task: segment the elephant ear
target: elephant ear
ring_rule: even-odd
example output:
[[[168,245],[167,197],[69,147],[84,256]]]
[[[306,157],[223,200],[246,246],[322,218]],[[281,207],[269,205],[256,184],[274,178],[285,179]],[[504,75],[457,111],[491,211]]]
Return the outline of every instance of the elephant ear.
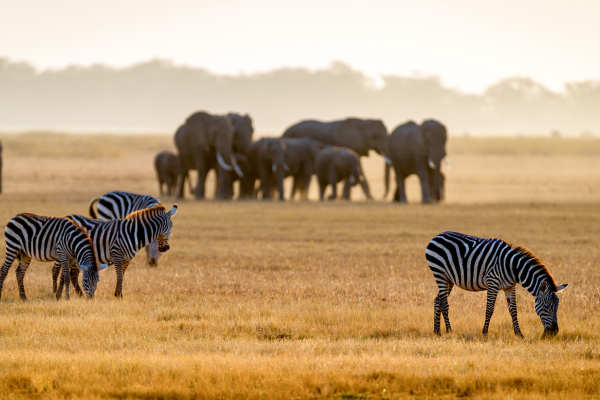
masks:
[[[336,145],[354,148],[364,148],[366,143],[362,133],[364,121],[356,118],[348,118],[348,119],[341,121],[334,131],[334,136]]]
[[[190,118],[186,123],[191,146],[192,147],[200,147],[204,151],[209,151],[210,148],[209,143],[209,137],[208,139],[209,132],[207,128],[207,121],[203,118]]]

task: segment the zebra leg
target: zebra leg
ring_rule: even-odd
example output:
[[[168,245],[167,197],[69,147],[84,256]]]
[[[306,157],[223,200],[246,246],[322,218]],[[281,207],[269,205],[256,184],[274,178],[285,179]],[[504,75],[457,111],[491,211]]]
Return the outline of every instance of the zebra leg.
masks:
[[[448,314],[449,307],[447,299],[449,293],[453,285],[445,280],[438,283],[439,290],[438,294],[434,300],[434,332],[436,335],[440,335],[440,317],[443,312],[446,325],[447,332],[451,332],[451,329]]]
[[[83,292],[80,287],[78,281],[79,274],[80,270],[79,269],[76,265],[72,265],[70,270],[70,274],[71,282],[76,293],[79,297],[83,297]]]
[[[124,271],[123,270],[123,259],[119,257],[114,257],[114,264],[117,277],[117,282],[115,291],[114,296],[117,297],[121,298],[123,297],[122,293],[123,275]]]
[[[62,294],[63,284],[65,288],[65,299],[68,300],[70,299],[69,289],[70,277],[70,263],[66,255],[62,254],[59,257],[59,261],[61,265],[62,273],[61,280],[57,289],[56,296],[57,300],[60,300]]]
[[[487,299],[486,314],[486,318],[482,333],[487,336],[488,333],[489,323],[494,310],[496,300],[499,289],[493,285],[489,285],[487,289]]]
[[[521,338],[524,338],[523,334],[521,333],[517,317],[516,293],[516,286],[514,286],[505,290],[506,299],[508,304],[509,312],[511,316],[515,335]]]
[[[2,296],[1,295],[3,284],[10,268],[16,257],[17,257],[18,252],[19,251],[14,249],[7,244],[6,256],[5,261],[0,272],[0,297]]]
[[[53,293],[56,294],[57,292],[57,283],[58,279],[61,269],[60,263],[57,261],[55,261],[52,271],[53,287]]]
[[[441,309],[444,319],[446,327],[446,330],[448,333],[452,331],[449,319],[449,308],[448,297],[450,294],[454,285],[455,284],[449,283],[448,284],[448,289],[446,295],[444,299],[442,299]]]
[[[20,300],[26,301],[27,299],[25,294],[24,281],[24,276],[29,265],[31,261],[31,258],[24,254],[21,254],[20,258],[20,262],[16,270],[16,276],[18,284],[19,290]]]

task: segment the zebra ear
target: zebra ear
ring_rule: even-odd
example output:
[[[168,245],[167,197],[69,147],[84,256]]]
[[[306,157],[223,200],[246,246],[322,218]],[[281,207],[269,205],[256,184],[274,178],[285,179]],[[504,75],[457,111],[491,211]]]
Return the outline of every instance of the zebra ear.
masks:
[[[545,281],[540,284],[540,293],[545,294],[549,293],[548,292],[548,285]]]
[[[168,213],[169,216],[172,217],[176,214],[178,207],[176,203]]]
[[[97,265],[99,266],[97,267],[99,271],[102,270],[106,269],[108,266],[108,264],[99,264],[101,265]]]
[[[563,290],[568,286],[569,286],[570,283],[566,283],[568,284],[565,284],[557,286],[557,290],[555,291],[559,292]]]

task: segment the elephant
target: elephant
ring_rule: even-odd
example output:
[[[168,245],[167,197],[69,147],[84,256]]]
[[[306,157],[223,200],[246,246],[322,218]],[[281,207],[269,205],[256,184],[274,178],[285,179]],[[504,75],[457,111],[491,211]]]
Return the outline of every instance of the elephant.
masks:
[[[282,139],[285,144],[285,162],[289,169],[286,173],[286,176],[293,176],[293,186],[291,192],[290,199],[294,199],[296,191],[300,191],[300,200],[308,200],[308,192],[310,181],[314,172],[314,165],[317,154],[328,145],[318,141],[307,138],[286,138]]]
[[[386,127],[381,120],[350,118],[331,122],[324,122],[313,120],[308,120],[302,121],[288,128],[281,137],[286,138],[292,138],[307,137],[334,146],[346,147],[354,151],[360,156],[368,156],[369,150],[374,150],[387,159],[387,154],[388,136]]]
[[[254,189],[256,179],[260,179],[260,190],[262,193],[262,199],[267,200],[272,198],[272,182],[275,181],[280,200],[284,201],[283,182],[286,172],[290,168],[286,165],[284,156],[286,145],[282,139],[274,138],[264,138],[254,142],[249,146],[248,153],[248,172],[242,179],[240,198],[251,198],[255,196]]]
[[[183,199],[184,186],[189,170],[194,169],[198,170],[198,183],[195,189],[195,198],[199,200],[205,198],[205,183],[208,172],[218,164],[221,168],[217,169],[217,173],[234,170],[240,176],[244,176],[236,162],[232,149],[233,126],[230,117],[213,115],[201,111],[195,113],[188,117],[184,125],[180,126],[175,135],[175,144],[178,149],[181,164],[180,177],[178,184],[178,197]],[[218,193],[226,193],[225,188],[219,188]],[[224,182],[223,178],[217,181]],[[228,160],[232,165],[227,164]]]
[[[413,121],[409,121],[395,128],[390,136],[389,143],[390,156],[396,176],[397,186],[394,200],[403,203],[407,203],[404,181],[409,175],[416,174],[420,180],[422,192],[422,203],[434,203],[443,200],[445,179],[441,171],[441,164],[446,155],[447,130],[444,125],[434,120],[426,120],[420,126]],[[385,165],[385,198],[389,190],[389,184],[390,166]]]
[[[316,158],[315,164],[316,174],[318,179],[320,192],[320,200],[324,201],[324,193],[328,185],[332,185],[332,193],[327,199],[332,200],[337,197],[337,184],[343,180],[345,183],[342,198],[346,200],[350,200],[350,187],[360,183],[366,196],[369,201],[373,199],[370,194],[369,189],[363,174],[358,154],[350,149],[342,147],[329,147],[320,151]]]
[[[2,192],[2,153],[3,147],[2,149],[2,144],[0,141],[0,195]]]
[[[234,113],[229,113],[228,116],[232,122],[233,127],[232,150],[238,165],[243,173],[246,169],[240,163],[248,164],[246,155],[248,148],[252,142],[254,129],[251,117],[247,114],[242,116]],[[241,178],[235,173],[224,171],[219,171],[220,166],[214,165],[217,172],[217,177],[225,180],[222,182],[218,182],[215,188],[215,199],[228,200],[233,198],[233,186],[234,182]]]
[[[166,185],[167,193],[169,197],[175,195],[178,179],[180,175],[180,160],[178,155],[168,151],[164,151],[157,154],[154,161],[155,168],[159,185],[160,196],[164,195],[163,186]]]
[[[324,122],[313,120],[308,120],[302,121],[288,128],[281,137],[286,138],[308,137],[329,145],[349,148],[355,152],[361,157],[368,156],[369,150],[373,150],[382,155],[387,164],[391,164],[388,154],[388,136],[386,127],[381,120],[352,118],[346,118],[348,119],[329,122]]]

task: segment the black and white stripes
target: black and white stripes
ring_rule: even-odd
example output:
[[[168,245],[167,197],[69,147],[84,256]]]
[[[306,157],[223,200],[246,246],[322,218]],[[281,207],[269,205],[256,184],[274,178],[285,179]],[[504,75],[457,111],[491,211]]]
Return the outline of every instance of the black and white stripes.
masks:
[[[46,261],[56,261],[61,265],[66,283],[66,298],[69,299],[69,290],[68,281],[70,265],[77,264],[84,272],[82,284],[89,300],[94,295],[99,277],[98,270],[92,244],[85,228],[79,227],[67,218],[53,217],[26,213],[15,215],[8,223],[5,229],[6,251],[6,258],[0,273],[0,295],[4,281],[15,258],[20,259],[16,272],[21,300],[26,300],[23,278],[31,260]],[[57,298],[60,298],[61,289],[57,294]]]
[[[156,239],[158,243],[158,250],[163,253],[170,248],[168,240],[171,234],[172,222],[170,218],[176,214],[177,204],[168,212],[163,205],[158,204],[149,208],[132,213],[125,218],[108,221],[100,221],[77,215],[71,215],[67,217],[87,230],[92,241],[98,264],[105,263],[114,263],[117,276],[117,284],[114,296],[122,297],[122,288],[123,276],[131,260],[140,249]],[[55,283],[62,264],[56,263],[53,272],[53,279]],[[73,284],[77,289],[77,274],[73,274]],[[62,278],[66,276],[63,271]]]
[[[92,218],[97,218],[104,221],[122,219],[133,212],[148,208],[161,203],[158,199],[152,196],[144,195],[121,191],[113,191],[107,193],[100,197],[92,199],[89,205],[89,213]],[[148,266],[157,267],[160,254],[157,241],[153,241],[145,246]],[[97,201],[97,214],[94,209],[94,205]]]
[[[440,334],[440,314],[443,314],[447,331],[451,331],[448,313],[448,297],[454,285],[469,291],[478,291],[487,290],[486,319],[482,333],[487,334],[497,295],[500,290],[504,290],[512,320],[515,334],[522,337],[517,318],[516,293],[516,283],[520,284],[535,297],[535,309],[545,329],[544,334],[554,335],[558,332],[557,313],[559,302],[556,292],[563,290],[568,284],[557,286],[552,276],[544,264],[528,250],[522,247],[512,245],[501,239],[492,239],[475,237],[453,232],[444,232],[432,239],[426,250],[426,259],[440,290],[434,301],[434,333]]]

